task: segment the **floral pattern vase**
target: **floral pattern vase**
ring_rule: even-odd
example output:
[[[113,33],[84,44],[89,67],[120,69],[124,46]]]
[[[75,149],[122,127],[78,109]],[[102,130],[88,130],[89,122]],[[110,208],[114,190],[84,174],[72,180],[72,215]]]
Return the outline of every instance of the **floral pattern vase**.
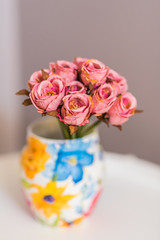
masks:
[[[72,224],[79,223],[82,219],[90,214],[101,192],[102,188],[103,165],[101,148],[99,142],[99,137],[97,131],[94,131],[93,133],[82,138],[68,140],[60,139],[53,139],[50,135],[57,136],[58,128],[57,123],[50,118],[46,118],[35,122],[28,127],[27,134],[27,144],[22,151],[21,162],[21,180],[23,192],[32,213],[38,220],[51,226],[69,226]]]

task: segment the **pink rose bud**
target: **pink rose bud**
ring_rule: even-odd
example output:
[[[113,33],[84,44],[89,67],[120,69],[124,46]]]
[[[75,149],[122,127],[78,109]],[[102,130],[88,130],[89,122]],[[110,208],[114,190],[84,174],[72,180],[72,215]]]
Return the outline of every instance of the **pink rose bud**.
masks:
[[[113,125],[121,125],[126,122],[128,121],[129,117],[133,115],[135,112],[137,105],[137,101],[135,97],[131,94],[131,93],[128,92],[124,93],[120,96],[117,99],[111,108],[110,107],[109,114],[109,122]]]
[[[38,110],[38,112],[43,113],[57,110],[57,109],[61,102],[64,96],[65,92],[65,88],[63,80],[60,76],[56,75],[52,75],[46,80],[39,83],[34,86],[30,94],[30,98],[33,104]]]
[[[105,83],[109,70],[109,68],[105,66],[102,62],[99,61],[94,59],[90,59],[82,64],[81,71],[81,78],[83,82],[86,86],[89,86],[90,82],[94,87],[96,87],[104,83]]]
[[[34,72],[31,76],[29,81],[28,82],[28,86],[31,91],[32,89],[33,88],[35,84],[42,82],[44,80],[42,76],[42,71],[40,70],[41,71]],[[50,73],[49,69],[44,69],[45,72],[49,74]]]
[[[84,125],[89,122],[88,118],[90,117],[90,114],[92,110],[92,100],[90,96],[84,93],[77,93],[73,94],[70,94],[64,97],[63,101],[64,103],[59,114],[59,116],[60,120],[69,125],[74,125],[79,126]]]
[[[85,58],[77,57],[74,59],[74,62],[77,66],[79,71],[81,68],[83,63],[87,61],[89,59]]]
[[[95,90],[92,98],[93,102],[93,108],[92,112],[98,114],[102,114],[108,112],[109,109],[111,108],[117,97],[117,88],[119,91],[119,88],[115,87],[115,84],[111,83],[105,83]]]
[[[66,94],[79,93],[86,93],[86,88],[85,87],[81,82],[77,81],[72,81],[72,82],[66,85]]]
[[[51,71],[54,73],[55,62],[50,62],[49,65],[50,72]]]
[[[78,68],[77,67],[74,63],[67,61],[58,61],[56,63],[52,63],[48,64],[50,65],[50,70],[51,68],[53,72],[61,76],[65,81],[65,83],[71,83],[69,82],[73,81],[77,79],[77,72]]]
[[[126,79],[118,74],[118,73],[111,69],[110,68],[107,78],[113,80],[111,81],[115,81],[118,85],[119,86],[119,90],[118,94],[120,94],[126,92],[128,89],[128,87]]]

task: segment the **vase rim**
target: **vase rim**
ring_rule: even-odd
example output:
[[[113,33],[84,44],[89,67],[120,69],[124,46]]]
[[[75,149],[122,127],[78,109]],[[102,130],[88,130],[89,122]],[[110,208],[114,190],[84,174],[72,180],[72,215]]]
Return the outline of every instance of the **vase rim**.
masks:
[[[93,132],[85,136],[78,138],[70,139],[66,139],[62,138],[62,139],[46,137],[40,135],[42,134],[38,134],[34,132],[34,128],[38,125],[44,124],[45,125],[46,125],[48,121],[48,125],[49,124],[52,122],[53,123],[55,121],[56,126],[57,124],[55,131],[59,132],[56,130],[60,128],[59,127],[56,120],[50,117],[45,117],[45,120],[44,118],[42,119],[39,118],[33,121],[28,125],[27,130],[27,137],[29,136],[33,136],[46,142],[51,143],[63,143],[69,141],[67,142],[72,142],[72,141],[74,142],[79,140],[77,139],[82,139],[86,140],[92,138],[92,137],[96,137],[97,139],[98,135],[98,131],[97,128],[93,130]]]

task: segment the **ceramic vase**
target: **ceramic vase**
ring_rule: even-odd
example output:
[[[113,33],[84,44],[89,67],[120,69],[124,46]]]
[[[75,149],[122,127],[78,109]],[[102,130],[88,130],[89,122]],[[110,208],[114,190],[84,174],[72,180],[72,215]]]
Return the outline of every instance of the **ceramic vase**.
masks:
[[[24,195],[30,209],[34,217],[41,222],[53,226],[69,226],[81,222],[84,218],[90,214],[102,190],[103,164],[102,153],[99,141],[99,136],[97,130],[95,130],[90,134],[84,137],[75,139],[65,140],[59,135],[60,130],[56,121],[56,120],[51,118],[43,118],[40,120],[34,122],[27,128],[27,143],[22,152],[21,157],[21,184]]]

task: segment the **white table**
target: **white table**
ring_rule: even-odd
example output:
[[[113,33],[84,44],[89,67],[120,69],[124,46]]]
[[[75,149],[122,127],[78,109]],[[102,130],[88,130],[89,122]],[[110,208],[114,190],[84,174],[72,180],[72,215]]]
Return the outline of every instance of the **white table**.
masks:
[[[34,220],[29,213],[27,206],[20,190],[19,179],[19,164],[18,166],[19,157],[19,153],[0,155],[0,240],[48,240],[52,239],[57,240],[78,240],[82,239],[87,240],[99,240],[103,239],[108,240],[160,240],[160,167],[137,158],[131,155],[121,155],[110,153],[105,153],[106,165],[106,169],[105,188],[95,209],[94,213],[79,225],[68,228],[52,228],[42,225]]]

